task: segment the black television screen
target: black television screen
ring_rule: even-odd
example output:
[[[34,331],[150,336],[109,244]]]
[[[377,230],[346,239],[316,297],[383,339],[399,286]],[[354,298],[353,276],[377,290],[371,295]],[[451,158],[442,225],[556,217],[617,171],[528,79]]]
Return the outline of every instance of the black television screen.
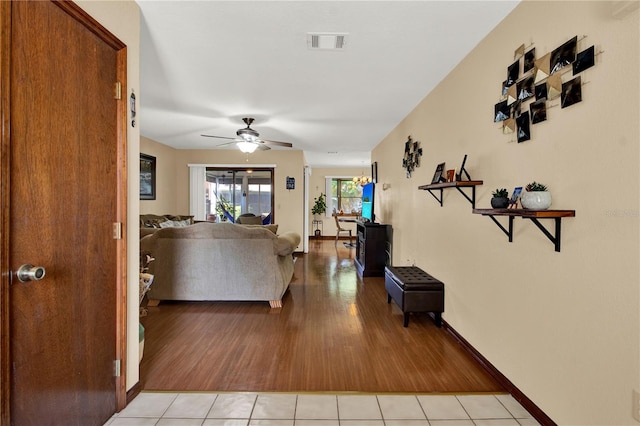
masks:
[[[361,212],[362,220],[365,221],[374,222],[374,205],[375,187],[375,183],[371,182],[362,187],[362,214]]]

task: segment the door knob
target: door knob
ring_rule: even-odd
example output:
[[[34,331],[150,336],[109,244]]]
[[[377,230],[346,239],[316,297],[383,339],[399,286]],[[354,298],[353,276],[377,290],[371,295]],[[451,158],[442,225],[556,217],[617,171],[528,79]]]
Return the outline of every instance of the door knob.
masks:
[[[42,279],[45,275],[45,268],[40,266],[34,266],[29,264],[25,264],[20,267],[17,272],[17,276],[18,280],[22,282],[33,281],[37,281]]]

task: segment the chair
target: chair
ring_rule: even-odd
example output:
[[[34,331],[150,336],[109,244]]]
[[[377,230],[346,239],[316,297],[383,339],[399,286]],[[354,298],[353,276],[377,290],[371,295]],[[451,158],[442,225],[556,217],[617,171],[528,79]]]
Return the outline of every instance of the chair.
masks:
[[[262,217],[260,216],[256,216],[255,214],[251,213],[246,213],[241,215],[236,219],[236,223],[241,224],[258,225],[262,225]]]
[[[336,224],[337,231],[336,232],[336,239],[334,244],[337,245],[338,240],[341,232],[347,232],[349,236],[349,247],[353,247],[352,238],[352,231],[353,230],[349,229],[342,228],[337,214],[334,214],[333,216],[335,220]]]

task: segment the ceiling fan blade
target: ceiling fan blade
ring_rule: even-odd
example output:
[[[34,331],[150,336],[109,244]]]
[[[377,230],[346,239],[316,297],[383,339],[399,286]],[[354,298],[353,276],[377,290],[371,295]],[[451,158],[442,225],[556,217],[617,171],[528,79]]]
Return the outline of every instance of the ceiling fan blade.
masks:
[[[227,146],[234,145],[238,142],[234,140],[235,141],[223,143],[215,146],[215,148]]]
[[[206,137],[215,138],[224,139],[235,140],[238,138],[228,137],[219,136],[211,135],[201,134],[201,136]]]
[[[292,143],[276,141],[268,140],[261,139],[260,142],[261,143],[274,146],[278,146],[289,147],[289,148],[293,147]]]
[[[260,143],[257,143],[257,149],[262,150],[269,150],[271,149],[268,145]]]

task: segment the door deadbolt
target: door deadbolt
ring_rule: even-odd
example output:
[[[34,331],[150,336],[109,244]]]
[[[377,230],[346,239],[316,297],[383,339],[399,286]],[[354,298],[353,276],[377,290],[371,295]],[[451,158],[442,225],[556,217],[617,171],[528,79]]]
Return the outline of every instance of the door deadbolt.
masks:
[[[29,264],[25,264],[20,267],[17,272],[17,277],[20,282],[37,281],[42,279],[45,275],[45,268],[40,266],[34,266]]]

